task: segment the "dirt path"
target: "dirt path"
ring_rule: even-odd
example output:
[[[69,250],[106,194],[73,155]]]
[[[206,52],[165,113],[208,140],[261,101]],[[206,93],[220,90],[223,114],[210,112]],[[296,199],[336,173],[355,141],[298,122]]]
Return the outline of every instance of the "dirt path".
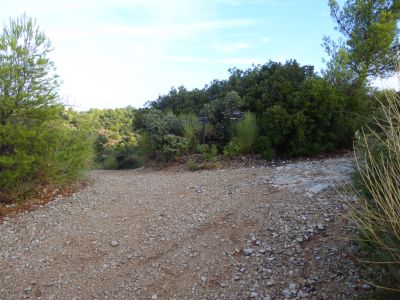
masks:
[[[341,213],[345,211],[345,199],[332,188],[351,171],[350,157],[289,163],[274,167],[255,167],[197,172],[139,171],[95,171],[90,174],[95,184],[68,198],[59,198],[37,210],[7,219],[0,227],[0,299],[248,299],[275,299],[292,298],[315,299],[348,299],[356,296],[362,284],[355,267],[348,257],[349,249],[341,239],[334,238],[348,236]]]

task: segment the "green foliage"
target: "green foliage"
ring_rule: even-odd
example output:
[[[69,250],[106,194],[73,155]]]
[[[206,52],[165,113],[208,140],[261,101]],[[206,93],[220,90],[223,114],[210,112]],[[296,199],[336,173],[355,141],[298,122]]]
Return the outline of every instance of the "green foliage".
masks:
[[[202,153],[203,158],[207,160],[208,161],[215,161],[218,153],[217,145],[213,144],[210,146],[207,144],[200,144],[197,146],[197,150],[201,155]]]
[[[270,160],[275,159],[277,155],[276,152],[275,148],[272,146],[270,138],[265,136],[260,136],[257,140],[254,146],[255,151],[260,154],[263,159]]]
[[[341,10],[336,0],[330,0],[329,4],[331,11],[331,16],[337,24],[337,30],[344,36],[344,40],[337,44],[327,37],[325,39],[325,46],[328,53],[332,58],[331,64],[328,64],[328,73],[335,73],[339,65],[345,78],[350,79],[356,75],[356,86],[360,87],[364,85],[366,81],[369,77],[373,78],[379,76],[389,76],[393,74],[396,68],[398,43],[397,36],[397,23],[399,19],[400,5],[397,0],[377,0],[373,1],[353,0],[347,0]]]
[[[8,26],[3,27],[3,31],[0,37],[0,123],[3,127],[6,123],[21,124],[39,125],[47,120],[56,118],[58,91],[59,84],[57,76],[54,73],[54,67],[52,62],[48,56],[51,50],[51,45],[44,33],[40,31],[34,20],[25,15],[16,19],[10,19]]]
[[[134,128],[140,132],[146,137],[142,142],[141,150],[145,158],[150,159],[175,160],[181,155],[187,152],[191,141],[184,137],[184,127],[182,121],[171,112],[164,113],[158,110],[152,109],[142,109],[137,112],[134,124]]]
[[[86,129],[69,124],[61,117],[64,113],[63,108],[58,102],[58,79],[54,72],[53,64],[48,57],[51,48],[49,40],[39,29],[34,21],[24,15],[20,18],[10,20],[9,25],[4,27],[0,39],[0,190],[12,197],[24,196],[39,183],[63,184],[79,178],[91,155],[91,136]]]
[[[94,164],[96,168],[117,169],[129,169],[139,167],[142,163],[142,159],[139,154],[140,150],[137,141],[138,135],[133,132],[134,109],[130,107],[125,108],[111,109],[92,109],[86,112],[76,112],[71,109],[64,112],[63,117],[69,123],[86,129],[92,132],[95,137],[93,148],[95,153]]]
[[[198,122],[196,115],[192,114],[188,114],[190,115],[182,115],[178,118],[182,121],[183,131],[183,135],[186,139],[188,142],[188,152],[191,152],[196,150],[198,145],[200,142],[200,137],[201,127]]]
[[[253,152],[253,146],[258,136],[258,129],[255,116],[252,113],[248,112],[245,115],[244,119],[238,122],[236,127],[236,131],[237,143],[239,144],[240,150],[242,154],[248,154]]]
[[[384,276],[385,281],[377,284],[384,285],[390,288],[397,288],[397,292],[400,292],[398,288],[400,284],[400,191],[400,125],[400,101],[399,96],[388,97],[385,104],[381,104],[382,108],[380,114],[382,118],[377,121],[375,129],[359,134],[356,146],[357,169],[358,173],[355,193],[359,201],[352,211],[352,218],[360,233],[360,243],[363,249],[368,252],[369,257],[365,258],[366,263],[378,268]]]
[[[237,140],[237,138],[232,138],[225,146],[223,151],[224,155],[230,158],[231,158],[240,154],[241,152],[241,148]]]
[[[263,147],[259,146],[259,153],[266,151],[270,148],[274,148],[281,152],[284,152],[291,128],[291,118],[285,109],[278,105],[275,105],[265,110],[259,117],[259,126],[261,130],[260,134],[263,136],[263,140],[266,145],[267,146]]]
[[[166,115],[176,115],[181,109],[175,110],[181,98],[178,93],[191,93],[183,88],[177,93],[170,93],[167,98],[160,97],[154,105],[162,108],[165,112],[151,110],[147,113],[157,118],[157,122],[150,121],[150,124],[160,123],[156,127],[163,126],[164,130],[152,128],[145,124],[150,120],[137,121],[146,132],[153,132],[152,136],[160,136],[170,134],[186,137],[189,141],[188,152],[193,151],[201,134],[194,114],[202,113],[208,115],[209,123],[206,127],[205,142],[209,144],[216,144],[218,148],[231,156],[254,151],[267,158],[311,155],[351,147],[355,131],[359,129],[367,121],[372,101],[366,88],[354,88],[347,82],[357,77],[346,65],[350,59],[347,52],[342,51],[340,61],[335,72],[323,78],[315,74],[312,66],[302,66],[294,60],[289,60],[285,64],[272,62],[250,68],[244,71],[235,68],[230,70],[230,78],[225,81],[215,81],[204,87],[203,92],[209,98],[202,107],[196,105],[191,111],[187,105],[183,111],[192,113],[180,119],[180,129],[175,130],[168,124],[161,125]],[[231,120],[233,112],[244,110],[251,111],[255,116],[251,123],[243,127],[243,134],[238,133],[237,121]],[[251,141],[257,138],[256,126],[264,143],[258,142],[250,147]],[[162,139],[152,138],[152,145],[161,145]]]
[[[116,158],[115,155],[111,154],[106,157],[105,158],[103,162],[102,167],[107,170],[114,170],[118,169],[118,163]]]
[[[40,154],[39,165],[39,170],[40,178],[46,182],[60,184],[68,183],[82,176],[82,171],[89,167],[92,156],[92,136],[88,131],[72,126],[66,124],[60,120],[46,124],[41,128],[40,132],[36,137],[37,148]]]
[[[168,161],[169,160],[177,160],[181,155],[185,153],[189,143],[187,139],[183,137],[174,135],[172,134],[166,134],[162,139],[162,147],[160,152],[163,159],[164,160]]]
[[[258,136],[258,129],[256,119],[253,113],[247,112],[244,117],[244,119],[238,122],[235,127],[235,134],[234,138],[230,140],[230,141],[224,148],[224,154],[229,157],[232,157],[241,154],[248,154],[253,152],[253,147],[255,143]]]
[[[200,170],[200,166],[196,161],[192,160],[188,160],[187,165],[189,170],[192,171],[196,171]]]

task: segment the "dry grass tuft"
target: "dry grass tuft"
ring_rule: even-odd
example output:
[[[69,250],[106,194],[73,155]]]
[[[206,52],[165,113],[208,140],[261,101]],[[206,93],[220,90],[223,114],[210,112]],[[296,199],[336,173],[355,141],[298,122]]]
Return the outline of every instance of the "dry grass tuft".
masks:
[[[362,261],[379,269],[382,275],[384,287],[376,285],[378,287],[400,292],[400,100],[398,96],[393,96],[387,98],[387,103],[381,104],[382,110],[381,117],[376,119],[376,128],[364,131],[358,137],[358,142],[355,147],[355,151],[357,167],[356,185],[357,191],[356,195],[358,200],[352,211],[351,217],[360,233],[360,243],[362,247],[369,255]]]

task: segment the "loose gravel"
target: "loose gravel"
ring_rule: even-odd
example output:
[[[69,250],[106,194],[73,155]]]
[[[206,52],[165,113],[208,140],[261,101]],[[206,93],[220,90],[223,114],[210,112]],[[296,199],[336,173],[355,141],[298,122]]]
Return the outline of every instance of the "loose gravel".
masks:
[[[350,155],[337,158],[283,162],[276,165],[192,172],[152,171],[94,171],[89,174],[94,184],[69,197],[61,197],[33,211],[7,218],[0,226],[0,299],[347,299],[355,297],[365,289],[358,269],[351,259],[355,247],[344,239],[353,237],[345,218],[348,198],[338,191],[340,184],[346,181],[352,168]]]

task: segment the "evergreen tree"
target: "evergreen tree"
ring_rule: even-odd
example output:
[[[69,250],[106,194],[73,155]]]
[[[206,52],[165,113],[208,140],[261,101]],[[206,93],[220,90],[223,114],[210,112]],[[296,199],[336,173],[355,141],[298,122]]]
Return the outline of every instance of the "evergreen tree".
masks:
[[[332,18],[337,24],[336,29],[343,35],[344,39],[336,43],[326,36],[324,42],[325,47],[332,60],[328,64],[328,69],[325,75],[334,82],[340,81],[340,77],[344,77],[347,81],[350,79],[355,87],[364,87],[368,80],[379,76],[383,77],[387,77],[393,74],[396,69],[398,58],[399,45],[397,37],[398,33],[397,23],[400,16],[400,1],[396,0],[347,0],[341,9],[336,0],[329,0],[329,4]]]

